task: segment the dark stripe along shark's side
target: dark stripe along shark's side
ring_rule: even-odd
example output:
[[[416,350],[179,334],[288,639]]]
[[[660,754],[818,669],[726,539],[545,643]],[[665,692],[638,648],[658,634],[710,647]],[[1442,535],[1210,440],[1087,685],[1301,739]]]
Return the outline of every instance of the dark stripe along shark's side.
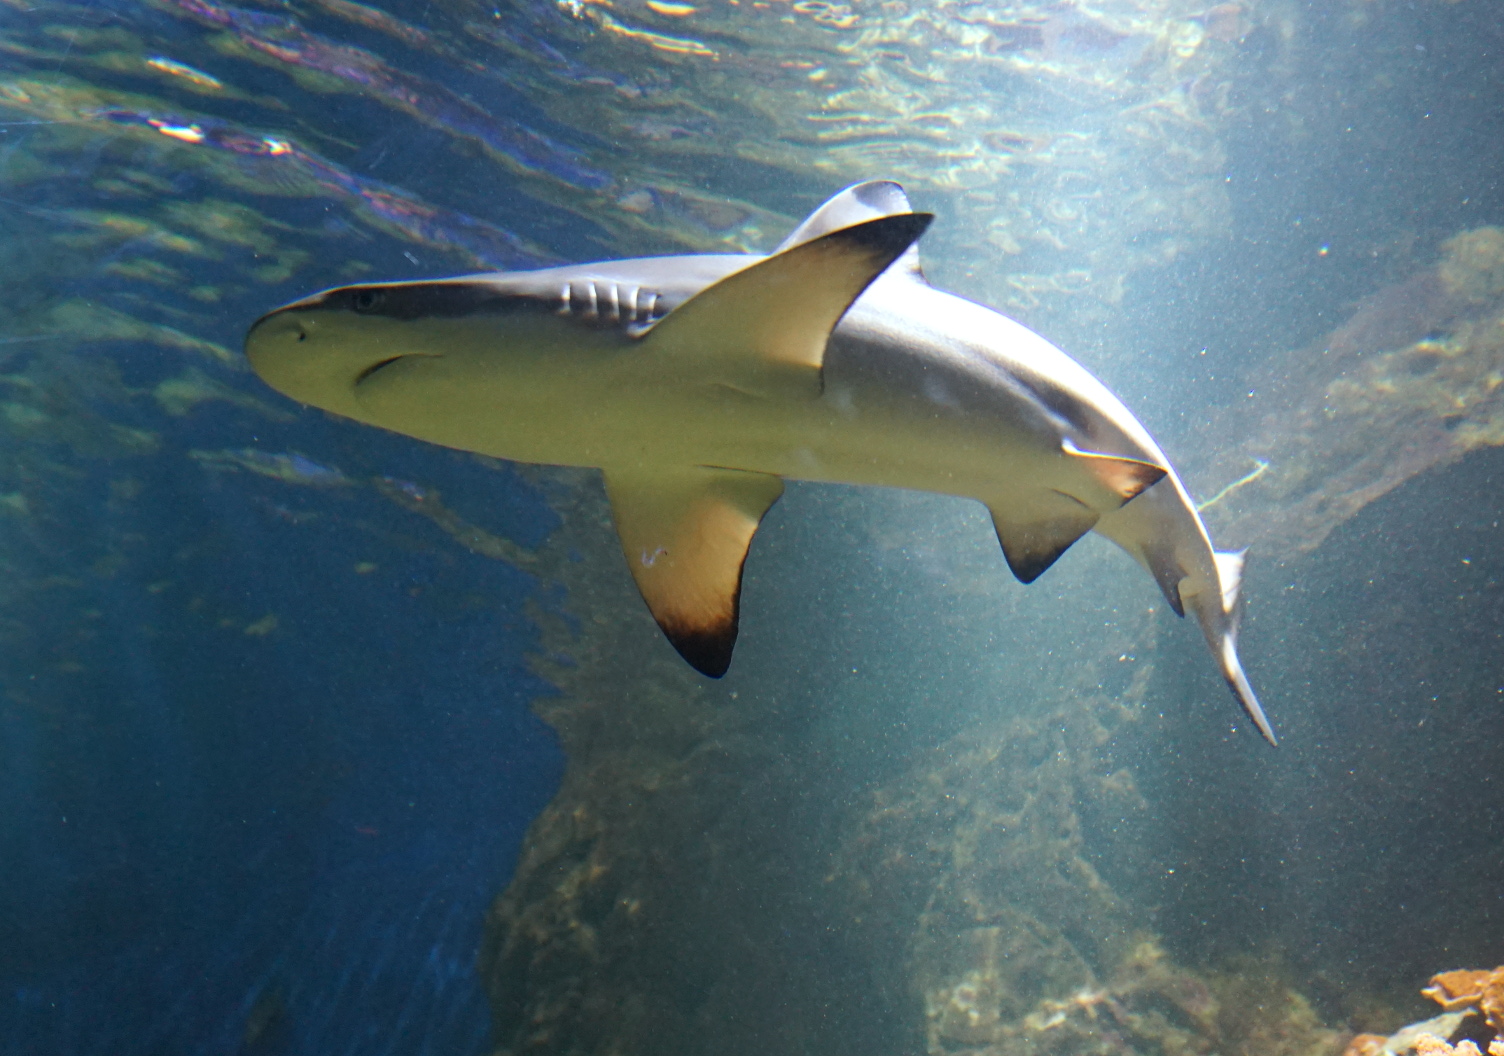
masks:
[[[332,289],[271,312],[252,326],[245,349],[256,372],[281,393],[331,412],[438,444],[517,461],[601,468],[627,563],[659,626],[687,661],[711,677],[726,672],[736,638],[743,563],[760,519],[782,493],[784,478],[890,486],[970,497],[987,504],[1010,568],[1026,584],[1041,574],[1078,538],[1093,529],[1115,541],[1151,573],[1175,612],[1194,611],[1226,682],[1266,740],[1276,741],[1237,655],[1242,554],[1216,553],[1188,494],[1157,444],[1118,399],[1078,364],[1032,331],[988,308],[929,286],[920,272],[916,243],[933,217],[914,213],[898,184],[877,180],[846,189],[816,211],[771,255],[689,255]]]

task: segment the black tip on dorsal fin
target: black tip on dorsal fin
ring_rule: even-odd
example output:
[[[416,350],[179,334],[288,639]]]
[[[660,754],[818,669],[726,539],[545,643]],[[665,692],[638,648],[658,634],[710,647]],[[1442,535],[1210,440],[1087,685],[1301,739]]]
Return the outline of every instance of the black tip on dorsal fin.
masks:
[[[774,250],[775,255],[833,232],[878,218],[912,213],[913,209],[901,185],[890,180],[872,180],[852,185],[832,197],[814,211]],[[905,273],[923,282],[917,246],[911,244],[897,259],[889,270],[896,273]]]
[[[829,335],[855,300],[918,239],[933,219],[932,213],[909,213],[880,217],[840,229],[759,260],[698,292],[641,335],[653,355],[680,372],[688,362],[698,363],[707,378],[744,394],[759,396],[817,397],[822,389],[820,372]]]

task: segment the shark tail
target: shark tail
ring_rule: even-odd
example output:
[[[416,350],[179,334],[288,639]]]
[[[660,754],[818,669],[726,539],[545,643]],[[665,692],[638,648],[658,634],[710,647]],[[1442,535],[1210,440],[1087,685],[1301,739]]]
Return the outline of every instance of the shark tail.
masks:
[[[1220,671],[1239,704],[1268,743],[1277,747],[1278,740],[1241,664],[1237,649],[1237,639],[1242,613],[1241,584],[1246,551],[1214,553],[1220,588],[1219,606],[1207,606],[1204,599],[1197,598],[1196,613],[1217,660]]]
[[[1278,740],[1243,669],[1237,653],[1235,633],[1229,631],[1224,634],[1217,650],[1218,661],[1223,675],[1238,702],[1270,746],[1278,746]]]
[[[1267,742],[1277,746],[1278,740],[1240,662],[1237,643],[1242,611],[1241,587],[1246,551],[1212,552],[1205,530],[1179,483],[1172,475],[1173,491],[1158,484],[1100,520],[1095,529],[1122,547],[1152,574],[1171,609],[1183,617],[1188,609],[1194,613],[1219,670],[1240,706]]]

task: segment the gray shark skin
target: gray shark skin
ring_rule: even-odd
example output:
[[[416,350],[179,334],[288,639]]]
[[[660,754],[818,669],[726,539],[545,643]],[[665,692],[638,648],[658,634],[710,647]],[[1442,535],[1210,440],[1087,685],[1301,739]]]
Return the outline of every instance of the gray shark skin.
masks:
[[[1265,739],[1277,742],[1237,657],[1242,555],[1216,552],[1189,496],[1163,452],[1123,404],[1088,372],[1040,336],[987,307],[933,288],[922,278],[915,244],[933,217],[914,213],[898,184],[874,180],[846,189],[816,211],[771,255],[690,255],[615,261],[429,281],[365,284],[327,290],[271,312],[250,328],[245,351],[263,381],[296,401],[429,442],[515,461],[600,468],[628,565],[658,624],[687,661],[712,678],[726,672],[736,639],[743,562],[759,522],[789,479],[898,487],[974,498],[988,506],[1008,564],[1021,581],[1032,582],[1084,533],[1094,529],[1122,547],[1149,572],[1176,613],[1194,612],[1225,681]]]

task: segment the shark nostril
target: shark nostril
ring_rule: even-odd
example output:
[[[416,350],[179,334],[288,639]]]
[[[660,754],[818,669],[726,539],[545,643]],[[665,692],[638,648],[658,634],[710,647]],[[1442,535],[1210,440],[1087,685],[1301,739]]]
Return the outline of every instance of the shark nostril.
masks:
[[[306,341],[307,337],[307,333],[300,328],[297,332],[297,341],[301,342]]]

